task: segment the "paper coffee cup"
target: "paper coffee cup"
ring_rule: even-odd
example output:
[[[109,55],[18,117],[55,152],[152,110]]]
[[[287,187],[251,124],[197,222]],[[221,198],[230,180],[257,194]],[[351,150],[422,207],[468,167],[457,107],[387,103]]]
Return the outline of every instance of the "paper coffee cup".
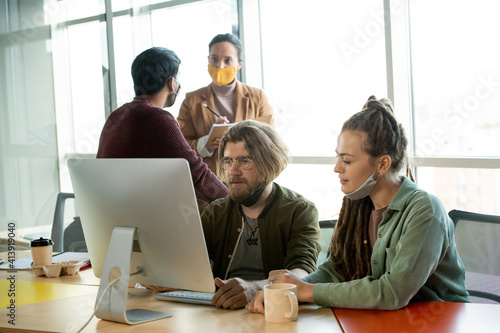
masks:
[[[52,240],[40,237],[39,239],[33,240],[30,243],[31,252],[33,261],[33,266],[40,266],[42,265],[47,266],[52,264],[52,252],[53,244]]]

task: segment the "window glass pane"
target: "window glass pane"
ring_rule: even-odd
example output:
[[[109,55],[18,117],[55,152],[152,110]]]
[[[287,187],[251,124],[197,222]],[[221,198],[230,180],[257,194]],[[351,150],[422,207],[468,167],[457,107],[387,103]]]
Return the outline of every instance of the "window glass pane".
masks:
[[[161,3],[166,2],[171,2],[176,0],[150,0],[150,3],[153,4]]]
[[[89,17],[105,13],[105,5],[104,0],[66,0],[61,3],[60,7],[65,13],[65,18],[67,21]]]
[[[415,137],[416,155],[447,156],[500,156],[500,145],[491,143],[500,143],[500,22],[497,17],[500,12],[500,2],[495,0],[461,1],[452,0],[438,1],[425,0],[410,2],[410,12],[415,114]]]
[[[142,49],[135,51],[135,39],[140,36],[137,36],[138,31],[134,32],[135,23],[138,21],[143,21],[145,17],[137,18],[132,18],[129,16],[121,16],[113,19],[114,40],[115,52],[116,83],[117,97],[117,105],[118,107],[128,102],[130,102],[135,95],[133,88],[133,81],[131,75],[131,65],[136,55],[137,55],[145,49],[149,47],[149,43],[145,44]],[[150,41],[150,37],[146,35],[142,38],[148,42]],[[149,36],[149,29],[147,33]]]
[[[115,12],[123,10],[128,10],[136,3],[138,3],[144,5],[143,2],[144,1],[138,1],[132,0],[128,1],[120,0],[112,0],[112,11]]]
[[[179,77],[182,87],[175,104],[167,110],[176,116],[186,93],[192,91],[209,84],[211,80],[207,71],[208,43],[216,34],[234,31],[231,0],[221,0],[196,3],[182,6],[169,7],[149,13],[132,16],[125,16],[115,17],[113,21],[114,33],[116,76],[117,93],[118,97],[117,104],[119,106],[130,101],[134,95],[131,73],[131,64],[137,55],[151,46],[162,46],[173,50],[181,60]],[[204,29],[191,29],[193,21]],[[182,31],[182,33],[171,33],[175,32]]]
[[[382,1],[363,0],[338,2],[313,0],[313,1],[282,1],[260,1],[262,36],[263,87],[273,107],[276,118],[276,128],[289,147],[292,156],[335,156],[336,141],[342,125],[351,115],[360,110],[369,96],[386,97],[385,51]],[[343,195],[340,189],[337,176],[333,171],[333,165],[300,165],[290,164],[280,177],[280,184],[295,190],[316,203],[322,219],[329,219],[339,212]],[[285,7],[287,12],[283,15],[275,15],[283,12]]]
[[[337,219],[341,206],[344,194],[340,190],[340,185],[337,174],[333,172],[334,165],[304,164],[289,164],[285,170],[275,181],[279,184],[295,191],[301,194],[309,200],[313,202],[318,210],[320,220]]]
[[[15,223],[16,237],[22,237],[25,228],[35,225],[50,224],[53,216],[53,196],[59,189],[57,169],[57,153],[51,45],[49,27],[37,27],[0,35],[0,120],[0,233],[6,230],[9,222]],[[18,16],[10,17],[11,25],[22,26],[22,22],[28,22],[34,17],[43,16],[42,7],[32,6],[23,2],[17,12]],[[50,211],[45,208],[52,207]]]
[[[303,1],[261,1],[262,47],[264,86],[278,119],[276,126],[289,146],[293,155],[310,156],[333,156],[337,137],[343,122],[354,113],[360,110],[367,98],[371,95],[386,97],[385,60],[382,1],[359,0],[346,2],[320,1],[308,1],[306,7]],[[285,8],[287,15],[275,15]]]
[[[418,185],[423,189],[437,196],[443,203],[448,212],[453,209],[456,209],[494,215],[500,215],[500,169],[477,169],[420,167],[418,170]]]
[[[104,23],[100,23],[96,21],[68,27],[68,51],[71,88],[73,126],[74,130],[74,153],[87,154],[96,154],[100,132],[104,123],[104,90],[103,81],[108,70],[103,65],[101,50],[101,31],[104,27]]]
[[[181,60],[180,74],[179,78],[182,88],[174,105],[167,110],[176,117],[181,104],[187,92],[193,91],[207,85],[211,82],[207,67],[208,63],[208,44],[218,33],[232,33],[232,9],[230,0],[220,0],[197,3],[155,11],[151,14],[152,44],[156,46],[164,46],[174,51]]]
[[[105,23],[96,20],[90,22],[66,26],[53,25],[52,35],[53,39],[54,73],[56,92],[56,100],[58,144],[60,163],[60,181],[61,191],[73,191],[66,165],[66,159],[77,154],[83,154],[88,157],[96,154],[101,131],[105,120],[105,98],[109,99],[107,78],[109,74],[106,58],[102,48],[102,40],[106,40],[105,33]]]
[[[153,5],[165,3],[168,5],[170,4],[167,4],[171,2],[175,2],[179,3],[179,1],[177,0],[112,0],[112,8],[113,12],[124,10],[128,10],[132,7],[139,8],[144,7],[149,5]],[[202,0],[197,0],[200,1],[204,1]]]

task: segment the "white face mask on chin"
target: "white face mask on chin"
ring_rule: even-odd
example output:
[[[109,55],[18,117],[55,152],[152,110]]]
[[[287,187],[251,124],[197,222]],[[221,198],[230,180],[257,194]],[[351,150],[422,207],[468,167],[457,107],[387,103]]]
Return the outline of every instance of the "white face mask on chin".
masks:
[[[345,194],[345,195],[348,199],[355,200],[359,200],[364,198],[370,194],[376,184],[378,179],[383,175],[381,172],[379,176],[376,181],[374,177],[375,174],[373,174],[358,188],[354,191],[350,193]]]

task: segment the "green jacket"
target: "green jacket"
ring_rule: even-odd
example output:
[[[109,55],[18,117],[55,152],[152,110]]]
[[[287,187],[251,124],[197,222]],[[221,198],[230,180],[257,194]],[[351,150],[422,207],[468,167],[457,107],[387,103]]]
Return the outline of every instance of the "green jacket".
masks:
[[[262,259],[266,276],[272,270],[301,268],[310,273],[316,269],[316,263],[320,248],[320,233],[317,210],[314,204],[295,192],[273,182],[273,188],[266,206],[259,216],[258,221],[262,251]],[[235,202],[229,197],[216,200],[204,210],[201,217],[208,251],[213,264],[213,276],[225,279],[244,226],[243,224],[241,206]]]
[[[435,301],[468,302],[468,294],[465,288],[465,272],[463,264],[457,252],[454,239],[454,225],[438,198],[417,188],[416,184],[405,178],[399,190],[383,215],[378,230],[378,238],[374,245],[371,260],[372,275],[361,279],[345,282],[339,273],[334,270],[330,261],[323,263],[316,272],[304,278],[305,282],[316,283],[313,293],[314,302],[322,306],[351,308],[392,310],[404,307],[411,301]]]

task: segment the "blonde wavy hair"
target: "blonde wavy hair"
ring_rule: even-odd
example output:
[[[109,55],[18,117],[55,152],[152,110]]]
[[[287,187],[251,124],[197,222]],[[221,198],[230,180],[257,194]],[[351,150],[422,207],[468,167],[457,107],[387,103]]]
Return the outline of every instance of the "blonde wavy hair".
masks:
[[[289,161],[289,150],[287,146],[272,126],[258,121],[250,120],[245,120],[234,125],[222,136],[218,151],[218,156],[219,164],[224,156],[225,147],[228,142],[234,143],[243,142],[245,148],[254,162],[258,170],[265,180],[263,186],[267,185],[277,178],[281,172],[285,169]],[[217,173],[221,179],[226,182],[224,170],[220,166]]]

